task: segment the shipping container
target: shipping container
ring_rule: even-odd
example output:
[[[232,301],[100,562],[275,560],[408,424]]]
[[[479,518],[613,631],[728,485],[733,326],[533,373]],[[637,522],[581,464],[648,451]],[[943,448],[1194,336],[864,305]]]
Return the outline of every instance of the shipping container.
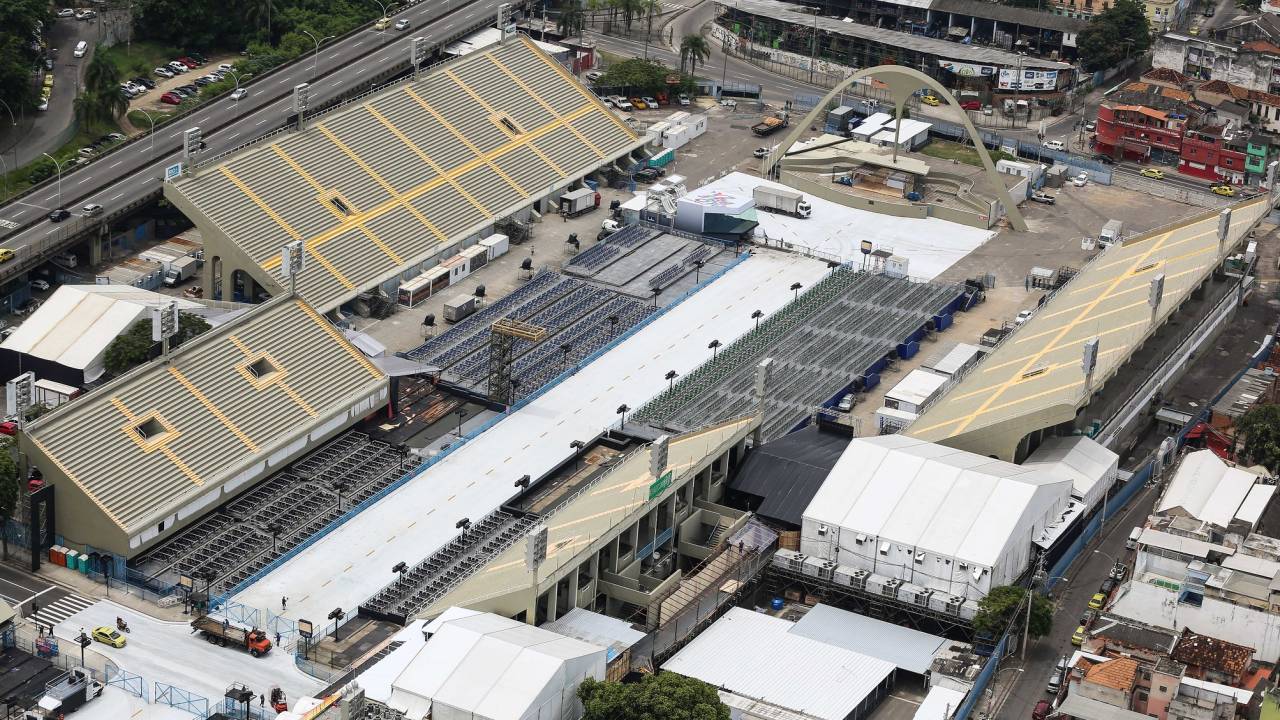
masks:
[[[494,234],[480,241],[481,245],[487,248],[488,252],[488,260],[491,261],[507,253],[509,249],[509,239],[507,235],[503,234]]]
[[[468,295],[459,295],[444,304],[443,309],[444,320],[449,323],[455,323],[461,321],[475,312],[476,306],[476,297]]]
[[[463,251],[461,255],[464,259],[467,265],[469,274],[475,272],[488,263],[488,248],[482,245],[478,244]]]

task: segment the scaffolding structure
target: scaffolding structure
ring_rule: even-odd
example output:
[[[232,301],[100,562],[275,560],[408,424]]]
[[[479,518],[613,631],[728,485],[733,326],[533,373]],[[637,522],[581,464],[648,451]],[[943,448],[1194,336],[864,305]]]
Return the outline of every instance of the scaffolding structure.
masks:
[[[546,329],[540,326],[510,318],[501,318],[491,325],[489,337],[489,356],[488,395],[491,400],[509,406],[514,400],[514,389],[512,383],[512,370],[514,362],[513,352],[516,340],[524,340],[533,346],[543,341],[547,335]]]

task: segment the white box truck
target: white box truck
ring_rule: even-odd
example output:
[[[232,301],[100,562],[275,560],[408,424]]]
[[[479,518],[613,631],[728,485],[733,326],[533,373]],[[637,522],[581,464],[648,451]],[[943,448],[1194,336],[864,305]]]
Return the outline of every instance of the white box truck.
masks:
[[[1108,220],[1101,232],[1099,236],[1099,243],[1105,247],[1122,242],[1124,234],[1124,225],[1123,221],[1115,220]]]
[[[801,193],[790,189],[774,188],[763,186],[757,186],[754,191],[754,198],[757,209],[772,212],[785,214],[801,218],[809,218],[812,213],[812,207]]]
[[[197,257],[185,256],[171,262],[163,277],[163,281],[164,285],[171,288],[176,286],[196,274],[198,263]]]

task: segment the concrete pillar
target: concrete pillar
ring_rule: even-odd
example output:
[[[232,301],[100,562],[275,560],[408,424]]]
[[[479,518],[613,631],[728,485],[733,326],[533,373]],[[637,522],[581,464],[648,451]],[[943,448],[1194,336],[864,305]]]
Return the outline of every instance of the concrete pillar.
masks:
[[[559,582],[552,582],[545,593],[547,610],[544,622],[550,622],[555,620],[558,600],[558,596]]]

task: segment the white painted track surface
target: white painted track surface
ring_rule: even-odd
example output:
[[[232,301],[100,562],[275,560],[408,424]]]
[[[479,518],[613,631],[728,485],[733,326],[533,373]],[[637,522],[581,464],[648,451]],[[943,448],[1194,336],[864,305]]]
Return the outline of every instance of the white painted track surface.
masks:
[[[478,520],[515,494],[514,480],[527,473],[535,479],[569,457],[571,440],[590,440],[619,419],[615,410],[624,403],[635,409],[667,388],[666,371],[688,374],[710,357],[709,342],[717,339],[726,346],[755,326],[750,314],[757,308],[769,315],[793,299],[792,283],[810,286],[828,272],[824,262],[793,255],[761,250],[570,378],[504,420],[302,552],[234,598],[247,606],[279,613],[281,596],[289,597],[285,617],[307,619],[322,627],[335,606],[349,614],[394,577],[391,568],[400,561],[416,564],[457,534],[456,523],[463,518]]]

